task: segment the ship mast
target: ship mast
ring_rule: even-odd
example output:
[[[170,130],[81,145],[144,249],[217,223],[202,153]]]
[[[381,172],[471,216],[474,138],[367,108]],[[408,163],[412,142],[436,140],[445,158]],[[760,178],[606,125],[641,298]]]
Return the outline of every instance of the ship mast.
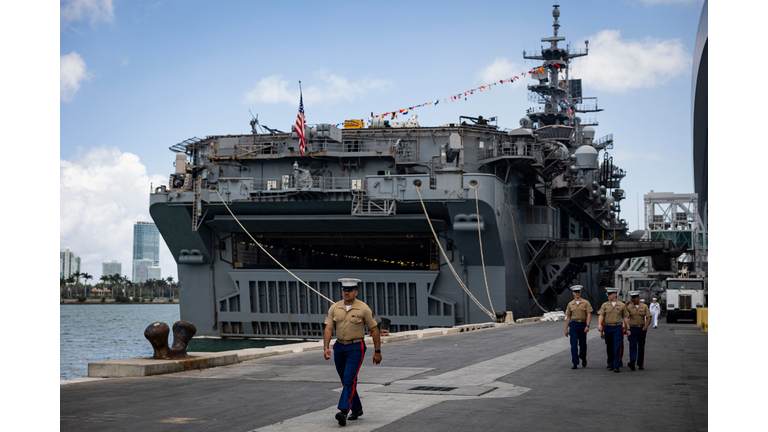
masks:
[[[571,51],[569,47],[561,48],[557,43],[566,39],[558,35],[560,10],[559,5],[555,5],[552,13],[554,33],[553,37],[542,38],[540,42],[549,42],[549,48],[542,47],[541,52],[535,53],[522,52],[525,59],[542,60],[542,65],[532,69],[531,78],[538,80],[538,84],[528,86],[529,91],[536,94],[535,98],[539,104],[544,104],[543,108],[530,108],[527,112],[527,116],[535,126],[537,130],[547,126],[567,126],[572,128],[562,130],[557,133],[553,130],[542,130],[544,137],[558,140],[566,144],[580,143],[579,134],[572,134],[573,128],[578,130],[580,118],[574,116],[578,112],[593,112],[598,111],[596,104],[592,107],[580,107],[582,100],[580,80],[569,80],[569,70],[571,59],[588,55],[588,41],[585,41],[585,51]],[[565,79],[561,81],[559,73],[564,73]]]

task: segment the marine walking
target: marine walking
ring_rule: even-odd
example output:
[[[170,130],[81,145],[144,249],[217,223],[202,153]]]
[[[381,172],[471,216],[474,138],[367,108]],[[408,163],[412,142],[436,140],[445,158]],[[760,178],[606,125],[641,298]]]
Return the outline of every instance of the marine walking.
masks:
[[[357,378],[367,348],[364,339],[366,325],[374,342],[375,352],[373,359],[373,364],[380,364],[382,359],[379,329],[371,310],[364,302],[356,299],[358,292],[357,285],[361,279],[347,278],[338,279],[342,286],[343,299],[330,307],[325,321],[324,344],[324,360],[329,360],[331,356],[330,342],[335,328],[337,339],[333,346],[333,355],[336,369],[343,385],[342,391],[338,405],[339,412],[334,416],[340,426],[345,426],[348,420],[356,420],[364,413],[357,389]]]
[[[593,309],[588,301],[581,298],[582,285],[575,285],[571,287],[574,299],[569,303],[566,310],[566,320],[565,337],[570,336],[570,341],[573,369],[577,369],[580,359],[583,367],[587,366],[587,334],[589,330]]]
[[[624,330],[629,328],[628,313],[627,308],[624,303],[617,301],[617,288],[607,287],[606,290],[608,297],[608,301],[602,304],[598,312],[599,318],[598,331],[600,331],[606,342],[607,360],[607,369],[619,374]],[[621,327],[623,322],[626,327]],[[626,330],[627,335],[630,330]]]
[[[630,291],[631,303],[627,309],[629,317],[629,330],[630,360],[627,365],[631,370],[635,371],[635,364],[640,371],[644,369],[644,363],[645,345],[647,330],[651,322],[651,313],[648,306],[640,302],[639,295],[639,291]]]

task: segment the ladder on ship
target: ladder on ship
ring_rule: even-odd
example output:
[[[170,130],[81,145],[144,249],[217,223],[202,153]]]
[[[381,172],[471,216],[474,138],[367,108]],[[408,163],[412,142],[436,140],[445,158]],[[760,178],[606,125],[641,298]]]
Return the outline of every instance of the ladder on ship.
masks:
[[[352,204],[352,210],[351,214],[357,216],[394,216],[396,213],[396,201],[393,199],[370,199],[363,189],[357,189],[352,192],[353,197]]]

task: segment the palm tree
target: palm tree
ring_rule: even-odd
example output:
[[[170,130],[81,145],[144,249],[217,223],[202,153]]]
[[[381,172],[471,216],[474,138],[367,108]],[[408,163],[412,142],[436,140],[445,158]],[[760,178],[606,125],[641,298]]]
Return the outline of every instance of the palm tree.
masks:
[[[86,272],[81,274],[85,282],[84,285],[84,289],[87,293],[87,288],[86,290],[88,280],[93,279],[93,276]]]
[[[75,279],[74,275],[70,275],[70,276],[66,278],[66,282],[71,285],[75,283],[76,279]],[[75,296],[77,296],[77,292],[75,290]],[[70,291],[71,293],[71,290]]]
[[[164,280],[167,282],[169,290],[169,298],[173,299],[173,292],[174,280],[173,276],[169,276]]]
[[[60,277],[60,296],[63,297],[63,288],[66,287],[67,283],[67,282],[66,278]]]
[[[79,283],[79,278],[80,278],[82,274],[78,271],[76,271],[71,274],[72,278],[73,277],[76,288],[75,293],[77,297],[77,286]],[[85,296],[85,291],[84,294]]]

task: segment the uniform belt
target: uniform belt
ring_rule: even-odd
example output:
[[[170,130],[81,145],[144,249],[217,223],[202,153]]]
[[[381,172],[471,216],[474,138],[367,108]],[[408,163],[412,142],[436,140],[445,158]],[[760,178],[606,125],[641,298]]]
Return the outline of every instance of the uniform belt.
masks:
[[[359,338],[361,339],[347,340],[341,340],[337,339],[337,342],[341,343],[343,345],[347,345],[356,343],[360,342],[364,340],[363,338]]]
[[[570,321],[575,322],[577,322],[582,323],[587,321],[585,320],[574,320],[576,319]]]
[[[619,323],[611,324],[613,323],[606,323],[607,326],[616,326],[621,325],[620,321]]]
[[[630,325],[630,327],[641,328],[645,326],[641,324],[642,325]]]

